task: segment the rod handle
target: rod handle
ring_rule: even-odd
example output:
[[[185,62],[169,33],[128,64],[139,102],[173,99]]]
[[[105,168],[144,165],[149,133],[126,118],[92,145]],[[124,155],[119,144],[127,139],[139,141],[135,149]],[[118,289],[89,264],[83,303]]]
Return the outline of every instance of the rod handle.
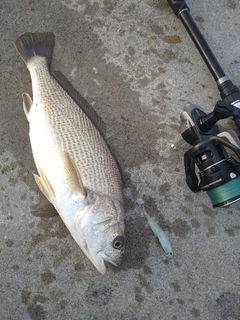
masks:
[[[183,11],[183,10],[187,10],[190,11],[190,10],[185,1],[183,0],[167,0],[170,6],[177,17],[178,17],[179,13]]]

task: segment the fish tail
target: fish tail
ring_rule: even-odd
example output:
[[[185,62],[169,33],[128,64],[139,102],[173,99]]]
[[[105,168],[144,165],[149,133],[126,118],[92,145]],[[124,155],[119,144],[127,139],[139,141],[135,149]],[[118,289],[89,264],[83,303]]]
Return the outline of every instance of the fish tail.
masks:
[[[52,57],[54,45],[54,35],[52,32],[38,33],[31,33],[29,32],[24,34],[17,39],[15,43],[15,46],[21,57],[27,66],[28,66],[29,62],[35,57],[42,57],[46,58],[48,65],[50,64]]]

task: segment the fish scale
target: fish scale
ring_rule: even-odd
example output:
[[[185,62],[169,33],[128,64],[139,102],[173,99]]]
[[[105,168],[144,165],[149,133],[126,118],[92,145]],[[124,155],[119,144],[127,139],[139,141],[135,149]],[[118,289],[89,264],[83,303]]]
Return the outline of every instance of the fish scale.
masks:
[[[110,153],[105,144],[101,136],[90,121],[73,100],[69,101],[69,98],[66,93],[56,81],[49,74],[45,60],[44,63],[38,63],[30,73],[34,83],[36,83],[35,91],[33,95],[38,97],[36,103],[33,99],[33,107],[29,116],[34,118],[34,105],[38,103],[37,109],[40,105],[44,110],[46,117],[43,122],[43,126],[42,130],[45,130],[45,126],[49,124],[49,128],[54,139],[54,144],[57,145],[59,150],[65,150],[69,152],[79,169],[84,185],[91,190],[94,189],[99,193],[106,194],[115,198],[121,201],[122,195],[122,189],[114,187],[119,183],[120,179],[118,171]],[[33,144],[33,156],[35,153],[35,147]],[[39,117],[35,120],[39,123]],[[58,95],[52,94],[57,91]],[[51,85],[52,89],[48,90]],[[30,135],[32,130],[30,128]]]

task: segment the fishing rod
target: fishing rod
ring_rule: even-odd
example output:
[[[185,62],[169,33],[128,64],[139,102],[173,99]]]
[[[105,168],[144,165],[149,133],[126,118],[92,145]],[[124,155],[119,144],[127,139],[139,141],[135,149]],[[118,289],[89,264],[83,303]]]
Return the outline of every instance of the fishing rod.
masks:
[[[229,80],[197,26],[190,13],[190,9],[184,0],[167,0],[175,15],[181,20],[183,24],[198,50],[216,82],[220,94],[221,100],[217,101],[213,111],[208,114],[199,106],[192,104],[187,105],[180,116],[180,126],[179,130],[184,141],[192,146],[184,155],[184,161],[186,180],[187,185],[193,192],[206,191],[211,201],[214,208],[219,207],[233,207],[240,204],[240,141],[237,133],[232,130],[227,130],[217,123],[219,120],[232,117],[239,131],[240,129],[240,90]],[[177,145],[172,144],[173,150],[177,149]],[[199,178],[196,173],[196,166],[199,170]],[[231,152],[231,157],[227,152]]]

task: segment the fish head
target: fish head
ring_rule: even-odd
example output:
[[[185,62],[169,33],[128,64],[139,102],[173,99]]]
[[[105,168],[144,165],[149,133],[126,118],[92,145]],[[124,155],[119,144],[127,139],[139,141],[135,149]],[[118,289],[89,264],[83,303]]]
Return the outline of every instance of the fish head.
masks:
[[[76,213],[74,221],[74,238],[87,256],[99,271],[103,275],[106,271],[105,261],[117,266],[120,264],[125,248],[124,217],[125,216],[123,205],[120,201],[112,199],[108,196],[99,195],[92,192],[88,192],[87,195],[88,200],[83,209]]]

